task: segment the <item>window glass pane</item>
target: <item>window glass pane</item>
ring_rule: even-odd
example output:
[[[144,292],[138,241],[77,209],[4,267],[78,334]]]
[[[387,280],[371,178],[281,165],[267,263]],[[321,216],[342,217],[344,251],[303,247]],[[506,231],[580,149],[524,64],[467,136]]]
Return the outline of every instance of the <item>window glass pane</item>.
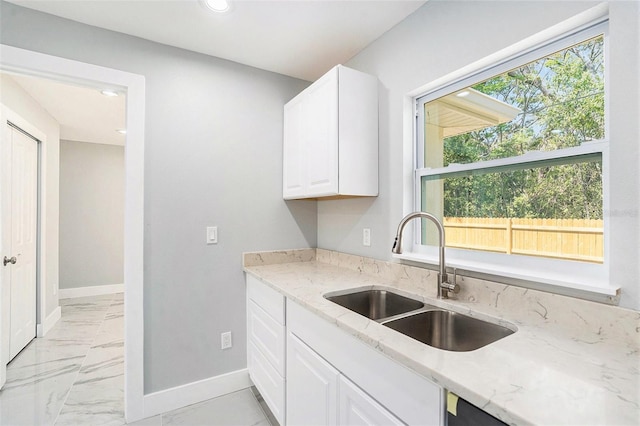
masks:
[[[602,154],[591,154],[566,160],[564,164],[558,164],[558,160],[534,166],[518,164],[511,166],[425,177],[421,178],[422,209],[442,219],[445,227],[446,247],[450,247],[603,263]],[[428,223],[422,223],[422,243],[430,245],[438,244],[435,228]]]
[[[604,38],[600,36],[556,53],[424,104],[424,167],[437,168],[453,163],[469,163],[521,155],[529,151],[548,151],[580,145],[582,142],[604,138]]]

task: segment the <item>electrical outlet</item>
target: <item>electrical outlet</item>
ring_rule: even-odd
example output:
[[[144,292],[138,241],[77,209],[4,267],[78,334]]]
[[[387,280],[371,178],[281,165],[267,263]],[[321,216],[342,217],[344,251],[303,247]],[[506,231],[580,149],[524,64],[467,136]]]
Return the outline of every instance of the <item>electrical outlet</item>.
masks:
[[[371,245],[371,232],[370,228],[364,228],[363,231],[363,242],[362,240],[363,245],[368,247],[369,246]]]
[[[232,335],[230,331],[228,332],[221,333],[221,349],[227,349],[232,347]]]

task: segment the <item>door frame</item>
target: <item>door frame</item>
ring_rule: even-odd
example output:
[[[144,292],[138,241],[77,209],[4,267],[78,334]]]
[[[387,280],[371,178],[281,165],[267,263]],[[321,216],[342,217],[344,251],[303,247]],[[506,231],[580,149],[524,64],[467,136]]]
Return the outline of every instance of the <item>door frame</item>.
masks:
[[[125,355],[125,416],[128,423],[144,418],[144,327],[143,304],[144,188],[144,142],[145,120],[145,81],[144,76],[17,48],[0,44],[0,70],[53,79],[59,81],[80,84],[98,89],[111,88],[126,92],[126,113],[127,131],[125,147],[125,215],[124,256],[125,318],[124,347]],[[3,358],[0,363],[7,368]],[[4,320],[0,318],[0,330]],[[42,256],[46,254],[42,246]]]

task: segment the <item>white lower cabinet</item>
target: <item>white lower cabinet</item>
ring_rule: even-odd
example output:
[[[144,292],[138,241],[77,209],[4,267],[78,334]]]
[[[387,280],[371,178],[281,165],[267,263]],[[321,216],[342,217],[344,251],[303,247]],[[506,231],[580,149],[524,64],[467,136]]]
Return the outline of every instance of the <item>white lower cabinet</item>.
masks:
[[[287,418],[288,425],[347,425],[351,426],[398,425],[404,424],[347,378],[292,333],[288,333],[287,348]]]
[[[413,425],[444,426],[444,389],[379,352],[324,319],[285,297],[248,273],[247,278],[247,357],[250,377],[281,426],[334,425]]]
[[[444,390],[439,386],[396,362],[298,304],[287,299],[287,346],[286,375],[287,379],[286,400],[287,424],[291,426],[308,425],[417,425],[440,426],[444,425]]]

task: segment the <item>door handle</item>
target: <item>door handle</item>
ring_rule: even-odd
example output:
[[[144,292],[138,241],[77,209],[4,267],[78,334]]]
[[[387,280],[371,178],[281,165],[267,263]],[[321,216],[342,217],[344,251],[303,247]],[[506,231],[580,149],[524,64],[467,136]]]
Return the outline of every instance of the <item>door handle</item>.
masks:
[[[16,264],[17,260],[18,259],[14,256],[10,258],[7,258],[7,256],[4,256],[3,263],[5,267],[8,263],[15,264]]]

